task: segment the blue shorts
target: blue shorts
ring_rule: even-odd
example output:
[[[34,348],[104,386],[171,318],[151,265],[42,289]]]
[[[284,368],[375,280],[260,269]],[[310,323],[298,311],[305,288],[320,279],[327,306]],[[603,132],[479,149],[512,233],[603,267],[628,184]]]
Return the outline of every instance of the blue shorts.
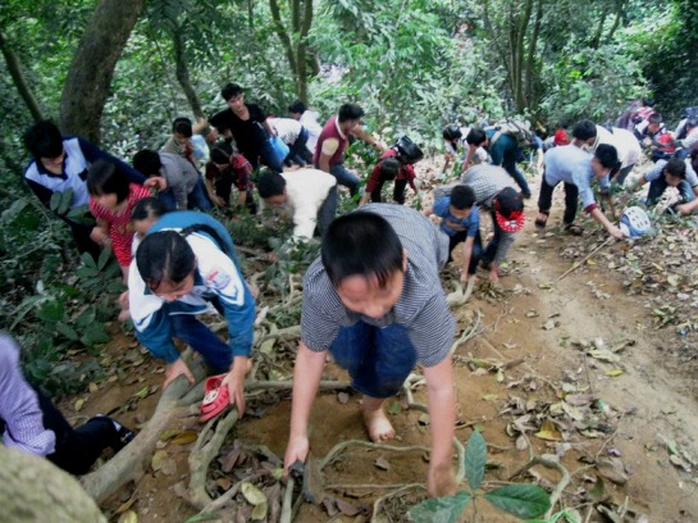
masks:
[[[353,326],[341,328],[337,337],[329,349],[337,364],[348,371],[352,378],[352,386],[365,395],[375,398],[387,398],[399,392],[405,380],[416,364],[416,352],[409,338],[407,328],[400,325],[393,325],[383,328],[376,327],[360,321]]]

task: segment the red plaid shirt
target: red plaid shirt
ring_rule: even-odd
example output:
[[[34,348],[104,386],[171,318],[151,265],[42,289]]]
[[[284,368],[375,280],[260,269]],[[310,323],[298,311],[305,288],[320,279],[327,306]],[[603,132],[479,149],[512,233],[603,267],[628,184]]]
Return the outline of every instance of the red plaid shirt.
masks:
[[[233,182],[239,191],[243,191],[253,190],[254,186],[252,180],[253,168],[249,161],[240,153],[233,153],[230,158],[230,165],[224,171],[220,171],[213,162],[209,162],[206,166],[206,178],[215,182],[221,176],[229,171],[233,176]]]

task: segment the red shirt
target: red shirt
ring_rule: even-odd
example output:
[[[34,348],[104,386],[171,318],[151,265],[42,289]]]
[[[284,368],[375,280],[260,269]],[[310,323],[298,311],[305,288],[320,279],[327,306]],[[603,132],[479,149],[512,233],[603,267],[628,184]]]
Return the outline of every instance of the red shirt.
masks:
[[[131,249],[134,231],[131,221],[131,213],[133,208],[140,199],[152,196],[150,190],[139,185],[131,183],[129,186],[128,202],[126,208],[119,212],[118,214],[98,204],[91,198],[89,204],[92,215],[97,219],[106,221],[109,225],[109,235],[112,245],[112,249],[120,266],[129,266],[131,262]]]
[[[393,149],[389,149],[381,155],[379,162],[374,167],[365,187],[366,192],[372,192],[381,184],[385,181],[381,177],[380,168],[383,160],[397,156],[397,152]],[[395,179],[398,180],[407,180],[411,188],[416,192],[417,190],[414,183],[415,176],[414,167],[410,164],[402,164]]]
[[[336,115],[328,120],[318,138],[314,155],[314,164],[316,168],[319,168],[319,163],[322,152],[322,146],[324,141],[331,138],[338,140],[339,144],[337,149],[330,159],[329,164],[330,166],[341,163],[343,161],[344,153],[348,145],[348,138],[342,136],[337,128],[338,124],[337,122],[338,116]]]

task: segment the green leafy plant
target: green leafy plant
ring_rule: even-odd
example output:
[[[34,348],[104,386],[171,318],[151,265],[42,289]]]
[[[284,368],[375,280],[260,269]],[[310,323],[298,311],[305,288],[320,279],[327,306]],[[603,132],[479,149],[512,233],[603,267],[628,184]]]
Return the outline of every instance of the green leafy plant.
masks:
[[[476,503],[477,498],[483,498],[491,504],[501,510],[522,519],[539,517],[550,509],[549,495],[537,485],[519,484],[506,485],[483,493],[479,492],[484,478],[484,474],[487,461],[487,449],[485,441],[480,432],[475,430],[468,441],[465,455],[466,477],[470,490],[461,490],[456,495],[432,499],[423,502],[411,509],[409,513],[410,518],[417,523],[456,523],[471,502]]]

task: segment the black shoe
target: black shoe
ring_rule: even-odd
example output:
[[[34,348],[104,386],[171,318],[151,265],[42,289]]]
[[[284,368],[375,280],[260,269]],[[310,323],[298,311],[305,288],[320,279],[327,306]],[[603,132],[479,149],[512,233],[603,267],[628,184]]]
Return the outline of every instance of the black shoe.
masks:
[[[122,449],[135,438],[136,434],[125,426],[120,426],[117,432],[118,443],[112,446],[115,453],[118,453]]]

